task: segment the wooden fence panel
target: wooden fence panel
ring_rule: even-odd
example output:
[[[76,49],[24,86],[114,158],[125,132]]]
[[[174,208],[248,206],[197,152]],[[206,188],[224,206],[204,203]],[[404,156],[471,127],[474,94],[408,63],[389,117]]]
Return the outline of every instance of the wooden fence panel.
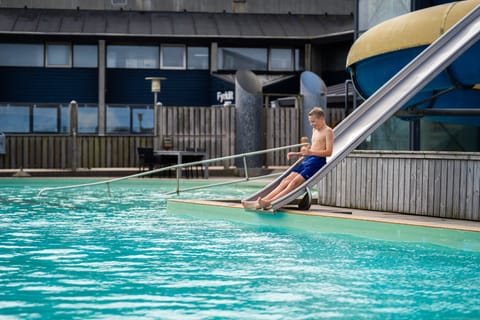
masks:
[[[192,107],[166,107],[160,108],[159,117],[159,128],[160,126],[159,138],[160,142],[159,147],[161,147],[161,140],[166,136],[172,137],[175,149],[183,150],[187,148],[204,149],[210,158],[226,156],[233,154],[235,149],[234,130],[234,107],[210,107],[206,108]]]
[[[299,121],[298,114],[298,109],[294,108],[266,108],[264,113],[265,115],[265,130],[266,148],[275,148],[299,143],[300,139],[298,121]],[[284,166],[289,164],[286,157],[288,150],[284,150],[270,154],[266,157],[267,165],[274,166]]]
[[[325,114],[326,122],[329,126],[334,127],[345,118],[345,110],[342,108],[329,108]]]
[[[381,211],[390,211],[410,214],[480,221],[480,154],[476,153],[416,152],[369,152],[363,151],[353,153],[344,160],[323,179],[318,185],[319,202],[326,205],[338,206]]]
[[[105,136],[81,135],[76,136],[76,168],[114,167],[133,167],[138,165],[137,152],[137,147],[161,147],[163,137],[168,136],[173,138],[174,148],[181,150],[190,147],[205,150],[209,158],[223,157],[235,154],[235,135],[236,127],[234,106],[222,107],[161,107],[158,111],[158,140],[151,136],[119,136],[109,135]],[[26,168],[67,169],[73,166],[73,137],[66,135],[7,135],[6,154],[0,156],[0,167],[5,169]],[[264,108],[266,148],[274,148],[299,143],[299,125],[298,108]],[[269,155],[266,159],[266,166],[285,166],[290,164],[286,158],[286,150]],[[228,167],[234,165],[234,159],[213,164]]]

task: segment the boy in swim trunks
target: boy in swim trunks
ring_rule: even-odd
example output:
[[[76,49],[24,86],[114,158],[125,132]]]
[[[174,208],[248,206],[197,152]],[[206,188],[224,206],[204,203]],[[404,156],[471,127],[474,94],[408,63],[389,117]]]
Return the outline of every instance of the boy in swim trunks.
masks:
[[[310,178],[326,163],[326,157],[331,156],[333,149],[334,136],[331,128],[326,125],[324,113],[321,108],[315,107],[309,113],[309,122],[313,129],[310,148],[302,148],[300,152],[289,152],[287,155],[288,159],[295,157],[304,157],[302,162],[292,169],[291,173],[281,181],[279,185],[271,192],[263,198],[259,198],[253,203],[250,201],[245,201],[241,204],[246,208],[253,207],[257,209],[268,209],[273,201],[280,198],[293,190]]]

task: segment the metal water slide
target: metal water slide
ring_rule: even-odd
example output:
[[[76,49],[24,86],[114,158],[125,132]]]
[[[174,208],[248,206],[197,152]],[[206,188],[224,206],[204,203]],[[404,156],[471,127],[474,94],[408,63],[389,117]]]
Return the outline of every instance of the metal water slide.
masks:
[[[334,150],[332,156],[327,159],[327,164],[308,180],[288,194],[272,202],[270,211],[275,211],[288,204],[306,193],[310,193],[309,189],[315,185],[352,151],[381,125],[390,118],[434,78],[480,39],[480,6],[478,6],[453,26],[380,88],[357,109],[334,128]],[[261,190],[245,199],[251,201],[266,195],[277,186],[284,177],[290,173],[292,166],[278,178]]]

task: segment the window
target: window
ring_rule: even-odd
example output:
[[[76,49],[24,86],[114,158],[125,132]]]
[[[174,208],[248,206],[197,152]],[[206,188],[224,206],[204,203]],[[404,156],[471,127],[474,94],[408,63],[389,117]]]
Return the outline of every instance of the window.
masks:
[[[30,106],[18,106],[2,105],[0,108],[0,131],[10,133],[26,133],[30,132]]]
[[[185,47],[177,45],[162,45],[161,50],[162,53],[161,58],[161,67],[164,69],[185,69]]]
[[[154,109],[147,107],[132,107],[131,111],[132,117],[132,126],[131,131],[132,133],[147,134],[153,134],[154,128]]]
[[[46,66],[51,67],[71,67],[71,59],[70,44],[47,44],[46,55]]]
[[[187,68],[190,69],[198,69],[202,70],[209,69],[209,51],[208,47],[188,47],[187,50]]]
[[[159,56],[159,51],[158,47],[152,46],[131,46],[111,45],[107,47],[107,68],[127,68],[150,69],[159,68],[158,58]]]
[[[107,106],[107,110],[106,121],[107,119],[106,132],[109,133],[121,133],[125,134],[130,132],[130,110],[128,106]]]
[[[98,67],[98,50],[96,45],[73,45],[73,67],[87,67],[94,68]]]
[[[59,110],[58,106],[45,107],[41,107],[33,106],[33,132],[50,133],[58,133],[59,131],[58,124],[59,126]]]
[[[271,50],[270,48],[269,62],[269,69],[272,70],[293,70],[293,60],[292,51],[293,50],[289,49],[272,48]]]
[[[44,48],[43,44],[16,44],[0,43],[0,66],[14,66],[37,67],[43,67],[44,63]]]
[[[267,70],[267,48],[218,48],[218,68],[221,70],[235,70],[239,69],[262,70]]]
[[[11,133],[59,133],[68,134],[70,131],[70,110],[69,105],[32,105],[28,106],[18,105],[0,105],[0,131]],[[93,106],[85,105],[77,107],[78,121],[77,133],[97,133],[98,129],[98,106]]]
[[[43,44],[16,44],[0,43],[0,66],[9,66],[42,67],[45,65],[48,67],[78,67],[87,67],[94,68],[98,67],[98,52],[97,45],[73,45],[73,58],[71,45],[67,43],[47,43],[45,53]]]
[[[392,117],[384,123],[362,142],[362,144],[357,148],[360,150],[409,150],[409,122],[396,117]]]
[[[60,108],[60,131],[58,132],[65,134],[70,132],[70,110],[69,105],[62,105]],[[77,130],[78,132],[78,127]]]
[[[77,128],[78,133],[89,134],[98,132],[98,106],[91,106],[85,105],[83,106],[78,106],[77,109],[78,122],[77,120],[78,130]]]
[[[432,119],[421,119],[419,124],[420,128],[420,150],[439,151],[451,151],[474,152],[480,151],[479,147],[480,147],[479,141],[480,139],[478,126],[471,125],[432,121]]]
[[[154,128],[154,109],[150,106],[139,106],[117,105],[114,106],[110,105],[107,108],[107,126],[106,131],[110,134],[128,134],[132,133],[139,134],[153,134]]]
[[[68,104],[60,105],[44,104],[40,105],[0,105],[0,132],[13,133],[36,133],[69,134],[71,129],[70,116],[70,107]],[[154,110],[152,106],[146,105],[131,106],[127,105],[108,105],[106,117],[106,132],[110,134],[138,134],[151,135],[154,131]],[[85,104],[77,106],[77,133],[82,134],[94,134],[98,133],[98,106]]]
[[[409,0],[392,1],[374,0],[360,0],[357,5],[358,11],[358,30],[360,34],[372,27],[388,19],[407,13],[411,11],[411,6],[413,2]]]

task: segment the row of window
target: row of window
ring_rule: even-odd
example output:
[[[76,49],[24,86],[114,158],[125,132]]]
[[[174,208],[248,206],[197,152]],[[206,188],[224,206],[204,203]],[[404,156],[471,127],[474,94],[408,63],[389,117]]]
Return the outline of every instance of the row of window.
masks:
[[[190,69],[209,70],[209,47],[198,47],[178,45],[145,46],[107,45],[106,64],[107,68],[158,69]],[[61,43],[31,44],[22,44],[0,43],[0,66],[49,67],[71,67],[94,68],[98,67],[98,45],[92,45]],[[231,70],[246,69],[262,71],[300,71],[304,69],[303,56],[300,49],[284,48],[251,48],[219,47],[217,59],[218,70]]]
[[[31,133],[68,134],[70,131],[70,110],[68,105],[60,105],[24,106],[0,105],[0,127],[4,133]],[[106,132],[110,134],[153,134],[154,122],[154,111],[152,107],[148,106],[137,106],[123,105],[121,106],[107,106],[106,119]],[[90,105],[79,105],[77,109],[78,118],[77,119],[78,126],[77,131],[80,134],[94,134],[98,133],[98,106]]]
[[[184,69],[188,61],[188,69],[208,69],[209,63],[208,47],[188,47],[177,45],[163,45],[159,48],[158,46],[132,46],[112,45],[107,47],[107,68],[136,68],[147,69],[151,68],[176,69]],[[98,49],[97,45],[90,45],[62,43],[32,44],[14,44],[0,43],[0,66],[49,67],[75,67],[94,68],[98,67]],[[187,55],[184,54],[187,49]]]
[[[144,46],[110,45],[107,48],[107,60],[106,64],[107,68],[121,68],[144,69],[192,69],[209,70],[209,49],[206,47],[187,47],[180,45]]]
[[[231,70],[246,69],[264,71],[268,70],[273,71],[299,71],[304,69],[304,63],[303,56],[300,49],[282,48],[246,48],[224,47],[218,47],[218,70]]]
[[[0,66],[44,67],[42,66],[53,67],[98,67],[98,51],[96,45],[75,45],[55,43],[43,45],[44,44],[20,44],[0,43]]]

